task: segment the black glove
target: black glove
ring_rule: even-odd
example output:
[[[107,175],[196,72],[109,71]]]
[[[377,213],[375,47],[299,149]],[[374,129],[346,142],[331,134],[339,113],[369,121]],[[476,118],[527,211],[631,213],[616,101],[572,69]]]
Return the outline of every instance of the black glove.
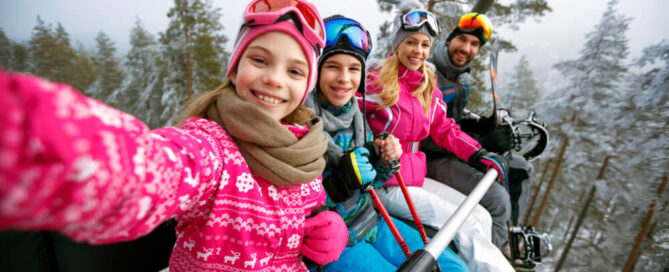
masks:
[[[508,165],[507,159],[505,157],[495,153],[487,152],[483,147],[469,157],[468,164],[474,168],[484,173],[488,171],[488,169],[493,168],[498,172],[498,181],[509,193],[509,186],[507,181]]]
[[[485,132],[493,130],[496,126],[496,122],[495,118],[482,116],[484,117],[479,118],[477,125],[482,133],[480,134],[485,134]]]
[[[485,117],[481,117],[477,118],[473,115],[469,115],[462,118],[459,123],[461,130],[469,134],[474,133],[480,135],[486,134],[495,128],[496,124],[494,118]]]
[[[513,149],[513,132],[510,126],[504,125],[493,129],[486,134],[481,137],[479,143],[486,149],[492,152],[499,153],[504,153],[509,150]]]
[[[323,182],[326,192],[332,201],[336,203],[344,201],[353,195],[353,190],[361,189],[373,182],[377,174],[369,160],[370,154],[369,150],[364,147],[358,147],[344,153],[337,168]]]

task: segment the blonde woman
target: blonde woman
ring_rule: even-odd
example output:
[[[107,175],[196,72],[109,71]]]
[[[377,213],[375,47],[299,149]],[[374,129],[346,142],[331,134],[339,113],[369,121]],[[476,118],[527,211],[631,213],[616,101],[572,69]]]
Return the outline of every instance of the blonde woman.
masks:
[[[447,118],[446,106],[441,99],[441,95],[436,86],[436,78],[434,73],[426,64],[433,38],[439,33],[436,17],[429,12],[418,8],[405,6],[395,20],[395,33],[392,40],[393,53],[378,67],[372,68],[367,78],[366,117],[372,130],[375,134],[387,132],[395,136],[401,142],[403,154],[400,158],[401,172],[423,224],[437,228],[441,227],[452,214],[465,196],[453,189],[436,181],[425,177],[426,173],[425,154],[419,150],[419,143],[429,135],[435,140],[436,144],[448,150],[464,161],[483,169],[495,168],[500,174],[500,183],[505,181],[505,162],[501,156],[486,152],[478,142],[460,130],[458,125],[451,118]],[[455,241],[462,257],[472,271],[513,271],[509,263],[491,241],[491,217],[480,205],[475,210],[456,235]],[[392,215],[411,220],[411,214],[395,178],[391,178],[378,192],[381,199]]]

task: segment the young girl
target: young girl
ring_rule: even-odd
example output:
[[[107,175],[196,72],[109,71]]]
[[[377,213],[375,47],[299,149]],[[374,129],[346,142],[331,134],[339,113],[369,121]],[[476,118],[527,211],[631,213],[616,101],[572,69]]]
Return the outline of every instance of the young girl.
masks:
[[[395,271],[407,259],[386,222],[376,211],[369,193],[363,191],[363,185],[370,184],[378,188],[395,174],[396,170],[389,168],[388,160],[399,158],[402,153],[399,141],[391,134],[385,139],[373,139],[371,131],[364,128],[365,124],[356,99],[352,99],[355,93],[364,91],[365,62],[372,49],[369,33],[359,22],[339,15],[325,18],[326,45],[318,63],[319,78],[315,91],[309,94],[305,104],[314,110],[323,120],[328,146],[325,157],[327,162],[323,180],[328,197],[328,204],[343,217],[349,230],[349,238],[347,247],[338,260],[325,266],[325,271]],[[392,219],[409,248],[413,251],[424,247],[421,237],[417,231],[400,221]],[[443,271],[467,271],[465,264],[448,248],[438,260]]]
[[[325,162],[322,158],[327,142],[322,133],[322,120],[311,117],[311,113],[302,103],[315,82],[317,50],[324,45],[323,23],[316,8],[308,2],[296,0],[286,7],[283,1],[263,1],[249,3],[228,66],[228,80],[219,88],[194,102],[186,121],[177,128],[169,127],[151,131],[137,119],[85,97],[68,86],[23,75],[0,72],[0,105],[5,112],[0,119],[0,127],[4,136],[0,141],[0,228],[41,229],[58,230],[77,240],[100,243],[129,240],[142,236],[167,219],[176,217],[177,238],[170,261],[170,271],[306,271],[302,256],[321,264],[336,260],[345,246],[347,235],[345,224],[339,215],[329,211],[311,214],[312,209],[324,203],[325,197],[320,178]]]
[[[374,133],[389,132],[398,138],[403,148],[403,153],[400,159],[402,176],[407,186],[421,220],[426,225],[440,228],[453,213],[465,196],[451,188],[425,177],[426,173],[425,155],[418,150],[418,143],[429,135],[433,137],[437,144],[455,154],[461,159],[471,163],[480,164],[485,168],[494,168],[503,173],[502,166],[485,152],[475,140],[459,130],[458,126],[453,120],[446,117],[446,107],[436,89],[434,72],[428,68],[425,62],[429,53],[432,40],[439,32],[435,16],[424,10],[405,6],[395,20],[395,33],[391,40],[393,51],[390,57],[385,60],[379,69],[374,69],[367,78],[367,104],[369,125]],[[472,271],[488,271],[495,270],[512,271],[511,267],[499,250],[490,241],[491,221],[490,216],[482,207],[478,206],[458,231],[454,240],[461,255]],[[411,214],[396,179],[392,178],[378,194],[392,215],[411,220]]]

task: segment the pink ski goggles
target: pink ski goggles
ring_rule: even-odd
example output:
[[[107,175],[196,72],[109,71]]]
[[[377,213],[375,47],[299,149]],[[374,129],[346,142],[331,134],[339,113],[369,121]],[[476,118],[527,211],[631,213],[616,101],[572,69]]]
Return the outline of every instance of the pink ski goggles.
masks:
[[[288,19],[296,19],[300,22],[301,26],[300,30],[304,36],[317,51],[317,52],[325,46],[325,35],[323,23],[316,7],[312,4],[303,0],[255,0],[249,4],[247,9],[244,14],[244,24],[250,26],[272,24],[276,22]]]

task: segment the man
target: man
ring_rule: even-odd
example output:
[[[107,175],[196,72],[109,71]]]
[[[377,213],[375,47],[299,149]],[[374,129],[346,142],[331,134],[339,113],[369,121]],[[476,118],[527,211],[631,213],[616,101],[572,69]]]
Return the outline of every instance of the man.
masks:
[[[479,117],[468,112],[465,108],[470,90],[470,64],[481,48],[489,39],[492,31],[492,27],[487,17],[477,13],[468,13],[462,16],[445,41],[436,44],[434,54],[429,60],[436,66],[438,80],[437,84],[447,105],[448,117],[452,118],[460,125],[461,130],[478,140],[485,149],[492,152],[503,154],[510,150],[513,145],[512,131],[509,126],[495,127],[495,120],[484,117]],[[492,234],[492,242],[500,248],[508,241],[508,229],[507,220],[512,219],[513,225],[517,224],[527,201],[533,168],[531,164],[521,157],[513,155],[509,162],[509,193],[502,184],[494,183],[482,198],[480,204],[490,212],[493,221]],[[427,176],[446,184],[465,194],[469,194],[478,183],[484,174],[473,168],[450,153],[436,146],[432,140],[428,138],[420,144],[427,157]]]

